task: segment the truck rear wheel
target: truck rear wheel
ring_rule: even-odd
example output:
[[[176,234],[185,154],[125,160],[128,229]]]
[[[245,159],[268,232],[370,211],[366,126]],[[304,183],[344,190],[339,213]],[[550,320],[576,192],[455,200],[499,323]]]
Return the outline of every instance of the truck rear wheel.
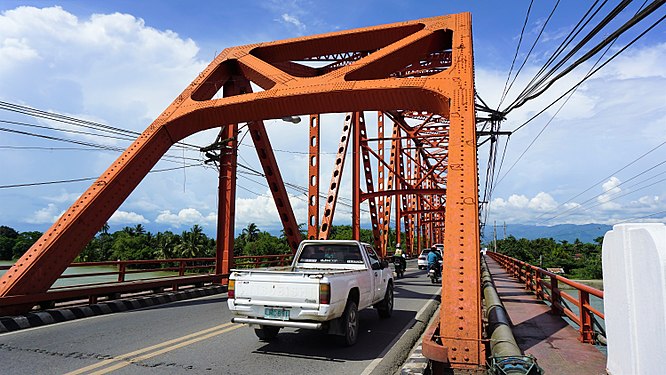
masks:
[[[358,325],[358,315],[357,304],[352,300],[348,300],[345,309],[342,319],[343,319],[344,335],[343,337],[345,345],[350,346],[354,345],[357,341],[359,328]]]
[[[377,310],[380,318],[387,318],[391,317],[393,309],[394,301],[394,296],[392,284],[388,284],[384,299],[377,306]]]
[[[260,340],[265,341],[270,341],[274,339],[277,335],[279,333],[280,327],[263,325],[259,327],[261,328],[257,328],[254,330],[256,335]]]

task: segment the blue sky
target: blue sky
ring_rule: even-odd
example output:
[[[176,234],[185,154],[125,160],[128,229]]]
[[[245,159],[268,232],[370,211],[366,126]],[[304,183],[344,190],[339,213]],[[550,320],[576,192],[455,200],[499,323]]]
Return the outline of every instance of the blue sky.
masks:
[[[394,1],[291,1],[198,2],[168,1],[2,1],[0,9],[0,100],[109,124],[141,132],[219,51],[227,47],[402,21],[466,11],[472,11],[477,91],[488,104],[496,107],[514,55],[529,1],[494,2]],[[666,101],[666,31],[661,24],[580,87],[557,114],[558,104],[510,137],[499,184],[495,188],[489,208],[488,221],[545,225],[564,223],[617,223],[625,221],[666,221],[666,161]],[[111,219],[112,230],[140,223],[152,230],[184,230],[197,223],[214,234],[216,171],[200,167],[150,174]],[[116,152],[83,150],[75,145],[0,131],[0,186],[98,176],[120,153]],[[45,230],[92,182],[84,182],[0,189],[0,223],[21,230]],[[521,90],[587,9],[578,1],[561,1],[514,86]],[[286,181],[306,186],[305,129],[268,121],[267,126]],[[255,221],[262,229],[275,231],[279,224],[268,189],[255,177],[244,175],[239,180],[237,229]],[[504,130],[513,130],[573,85],[591,66],[585,63],[541,98],[511,113],[503,125]],[[516,64],[521,64],[556,2],[534,1]],[[0,123],[0,127],[104,144],[115,147],[127,147],[127,141]],[[322,146],[331,152],[339,136],[340,115],[328,115]],[[0,120],[59,127],[63,125],[0,110]],[[170,154],[182,159],[161,161],[155,169],[172,168],[200,154],[173,149]],[[628,32],[612,48],[617,50],[665,13],[661,8],[636,30]],[[240,148],[242,163],[259,169],[248,138]],[[290,191],[298,221],[305,222],[305,203],[298,191]],[[201,146],[211,142],[215,133],[196,134],[190,141]],[[619,18],[624,21],[634,14],[642,2],[630,5]],[[344,205],[336,217],[338,223],[348,223],[350,216]],[[482,175],[489,152],[483,147],[479,153]],[[322,167],[322,181],[328,181],[330,168]],[[333,156],[324,153],[324,165]]]

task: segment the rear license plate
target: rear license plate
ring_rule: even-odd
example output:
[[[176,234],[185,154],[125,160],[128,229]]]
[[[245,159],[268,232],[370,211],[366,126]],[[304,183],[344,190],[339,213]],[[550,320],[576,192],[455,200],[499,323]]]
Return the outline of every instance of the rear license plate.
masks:
[[[266,307],[264,311],[264,318],[266,319],[279,320],[289,320],[290,312],[289,310],[282,308],[278,308]]]

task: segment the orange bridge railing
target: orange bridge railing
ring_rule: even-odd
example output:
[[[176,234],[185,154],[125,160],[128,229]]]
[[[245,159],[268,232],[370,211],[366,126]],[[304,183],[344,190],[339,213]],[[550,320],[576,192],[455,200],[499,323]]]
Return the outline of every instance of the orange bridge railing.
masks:
[[[214,274],[215,266],[215,258],[182,258],[158,260],[127,260],[72,263],[67,270],[47,292],[27,295],[13,295],[0,297],[0,306],[31,305],[43,308],[52,308],[57,303],[79,304],[84,303],[93,304],[101,300],[117,299],[124,295],[162,292],[165,288],[176,292],[179,288],[191,286],[198,287],[213,283],[221,284],[228,279],[228,274]],[[234,258],[236,268],[257,268],[290,265],[293,254],[280,254],[278,255],[242,256]],[[0,266],[0,271],[10,270],[11,265]],[[89,271],[93,267],[98,269]]]
[[[559,315],[566,315],[578,328],[580,341],[587,343],[605,342],[605,328],[597,319],[604,320],[604,313],[591,305],[590,300],[591,296],[598,298],[603,301],[604,292],[524,262],[496,252],[489,252],[485,253],[499,263],[508,273],[521,282],[525,284],[526,288],[534,293],[538,299],[548,301],[553,312]],[[578,291],[578,296],[573,295],[565,290]]]

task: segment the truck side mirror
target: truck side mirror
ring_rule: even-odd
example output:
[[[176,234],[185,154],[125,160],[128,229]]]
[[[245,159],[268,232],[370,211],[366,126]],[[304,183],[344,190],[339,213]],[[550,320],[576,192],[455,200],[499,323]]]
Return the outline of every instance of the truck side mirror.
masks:
[[[381,263],[381,267],[382,269],[387,268],[389,267],[388,262],[387,260],[382,260]]]
[[[371,269],[374,270],[379,270],[383,268],[382,265],[383,264],[377,263],[372,263],[371,265]]]

